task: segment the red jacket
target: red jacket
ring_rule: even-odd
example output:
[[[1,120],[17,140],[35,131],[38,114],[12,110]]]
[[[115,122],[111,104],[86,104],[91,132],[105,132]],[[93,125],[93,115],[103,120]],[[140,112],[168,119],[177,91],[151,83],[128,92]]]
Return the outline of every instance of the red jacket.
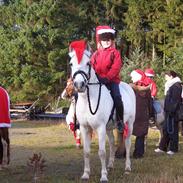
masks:
[[[155,82],[150,78],[146,76],[147,77],[145,77],[140,81],[136,83],[139,85],[145,86],[152,85],[150,87],[151,93],[151,97],[156,97],[157,93],[157,87]]]
[[[93,54],[91,59],[91,63],[95,71],[99,76],[103,78],[107,78],[108,80],[116,83],[120,83],[120,71],[122,67],[122,62],[120,54],[118,50],[114,48],[108,47],[110,48],[103,49],[99,49]]]
[[[10,118],[10,114],[9,110],[10,104],[8,93],[7,94],[6,90],[1,87],[0,88],[0,127],[11,127]]]
[[[157,93],[157,87],[155,82],[151,79],[149,80],[151,80],[150,85],[151,83],[151,89],[150,87],[151,91],[151,95],[152,97],[156,97]]]

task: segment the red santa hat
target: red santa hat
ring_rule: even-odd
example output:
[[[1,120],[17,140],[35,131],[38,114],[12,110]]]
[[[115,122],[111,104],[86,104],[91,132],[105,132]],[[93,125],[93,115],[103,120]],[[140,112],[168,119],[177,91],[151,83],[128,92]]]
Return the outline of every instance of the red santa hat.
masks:
[[[130,75],[132,79],[133,83],[138,83],[145,86],[149,85],[149,79],[142,70],[138,69],[135,69],[137,70],[132,71]]]
[[[130,75],[132,79],[133,83],[135,83],[141,81],[142,79],[145,75],[143,71],[139,69],[135,69],[137,70],[133,70]]]
[[[9,112],[10,104],[9,96],[8,94],[4,88],[0,87],[0,127],[11,127],[10,118],[10,110]]]
[[[110,33],[115,34],[115,30],[110,27],[111,26],[107,26],[103,25],[105,26],[97,26],[96,29],[96,42],[98,45],[99,39],[99,35],[105,33]]]
[[[154,77],[155,73],[153,69],[149,68],[145,70],[145,75],[150,77]]]
[[[115,30],[108,26],[98,26],[96,29],[96,33],[97,35],[105,33],[110,33],[115,34]]]
[[[69,52],[70,50],[69,56],[71,57],[75,54],[76,54],[78,60],[78,64],[80,64],[81,61],[85,50],[86,46],[87,45],[85,40],[79,40],[71,42],[70,46],[69,47]],[[75,50],[75,53],[74,52]]]

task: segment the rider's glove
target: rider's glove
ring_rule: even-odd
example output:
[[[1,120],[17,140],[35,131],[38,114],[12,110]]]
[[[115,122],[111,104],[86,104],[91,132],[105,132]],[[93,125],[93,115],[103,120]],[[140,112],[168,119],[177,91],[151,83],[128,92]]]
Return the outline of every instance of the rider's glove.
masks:
[[[103,84],[108,84],[110,82],[107,78],[103,78],[99,76],[98,75],[99,82]]]

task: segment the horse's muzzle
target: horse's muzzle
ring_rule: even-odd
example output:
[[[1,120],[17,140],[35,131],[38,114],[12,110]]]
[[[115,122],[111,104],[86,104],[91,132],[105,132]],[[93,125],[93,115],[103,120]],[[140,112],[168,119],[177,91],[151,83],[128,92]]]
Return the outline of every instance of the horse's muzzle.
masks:
[[[75,80],[74,85],[76,91],[81,93],[85,92],[86,88],[86,83],[84,81],[78,82],[77,83]]]

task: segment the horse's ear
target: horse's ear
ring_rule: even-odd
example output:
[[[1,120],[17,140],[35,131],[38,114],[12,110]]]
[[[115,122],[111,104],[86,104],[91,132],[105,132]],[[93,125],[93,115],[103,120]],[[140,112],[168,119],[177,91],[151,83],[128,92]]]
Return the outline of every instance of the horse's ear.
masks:
[[[68,54],[71,59],[74,55],[74,51],[72,50],[74,50],[70,45],[69,48],[69,54]]]
[[[86,49],[86,50],[90,52],[91,54],[93,51],[89,43],[87,42],[86,46],[87,44]]]
[[[73,51],[73,49],[70,45],[69,48],[69,53]]]

